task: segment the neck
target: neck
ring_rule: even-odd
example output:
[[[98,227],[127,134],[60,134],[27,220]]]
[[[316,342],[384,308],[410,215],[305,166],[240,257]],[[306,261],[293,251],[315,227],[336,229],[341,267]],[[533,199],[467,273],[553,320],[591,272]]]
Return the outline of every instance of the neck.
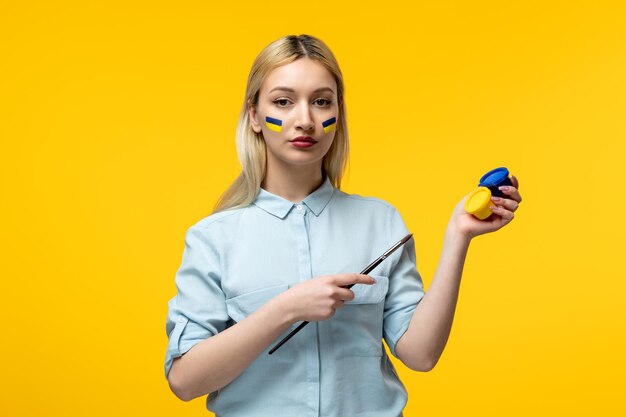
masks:
[[[262,188],[271,193],[279,196],[294,203],[299,203],[307,196],[321,186],[324,180],[322,173],[322,161],[309,165],[302,165],[296,166],[268,160],[267,168],[265,177],[261,184]]]

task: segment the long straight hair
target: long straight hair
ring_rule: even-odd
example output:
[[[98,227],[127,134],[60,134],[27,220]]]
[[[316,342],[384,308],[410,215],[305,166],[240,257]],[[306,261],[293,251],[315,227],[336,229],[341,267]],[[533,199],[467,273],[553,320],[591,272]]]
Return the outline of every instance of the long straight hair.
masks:
[[[349,147],[345,105],[343,76],[336,60],[329,48],[320,40],[307,34],[285,36],[271,43],[262,50],[254,61],[248,78],[245,98],[241,111],[236,132],[236,145],[238,157],[242,167],[242,171],[230,186],[221,196],[213,209],[213,213],[225,210],[246,207],[255,200],[265,176],[267,159],[265,142],[261,133],[257,133],[252,129],[249,118],[248,106],[257,107],[260,89],[267,74],[277,67],[288,64],[298,59],[305,57],[318,61],[333,74],[337,84],[338,113],[338,122],[332,145],[324,157],[322,166],[323,174],[328,177],[335,188],[340,189],[342,177],[348,162]]]

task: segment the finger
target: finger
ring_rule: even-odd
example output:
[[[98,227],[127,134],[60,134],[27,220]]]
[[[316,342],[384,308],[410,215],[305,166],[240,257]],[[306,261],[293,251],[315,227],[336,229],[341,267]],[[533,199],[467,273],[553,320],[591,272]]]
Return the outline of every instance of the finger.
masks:
[[[512,212],[516,211],[519,205],[520,204],[516,201],[511,199],[496,197],[492,197],[491,199],[493,203],[503,207]]]
[[[504,220],[509,221],[513,220],[514,216],[514,213],[500,206],[490,206],[490,208],[493,212],[493,213],[498,215],[502,217]]]
[[[519,203],[521,203],[522,198],[518,191],[516,187],[510,186],[502,186],[498,187],[498,189],[511,198]]]
[[[349,301],[354,299],[355,296],[353,291],[349,289],[341,287],[339,287],[336,294],[337,294],[337,299],[341,300],[345,300]]]
[[[513,175],[510,177],[513,187],[514,187],[519,190],[519,184],[518,179],[514,176]]]
[[[369,276],[364,274],[339,274],[335,276],[334,283],[337,285],[342,286],[359,283],[364,284],[374,284],[375,280]]]

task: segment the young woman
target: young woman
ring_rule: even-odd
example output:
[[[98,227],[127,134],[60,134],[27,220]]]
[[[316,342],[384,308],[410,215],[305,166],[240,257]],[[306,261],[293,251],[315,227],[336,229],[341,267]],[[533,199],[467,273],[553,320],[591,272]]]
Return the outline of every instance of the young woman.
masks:
[[[515,177],[505,199],[494,201],[494,214],[483,222],[463,211],[464,198],[456,205],[446,230],[442,256],[427,294],[416,266],[413,239],[387,258],[369,276],[357,273],[409,233],[399,212],[384,200],[340,192],[341,179],[348,155],[348,136],[342,74],[332,53],[322,41],[308,35],[282,37],[265,48],[253,62],[237,132],[237,148],[243,171],[219,201],[214,212],[187,229],[182,263],[176,275],[177,295],[170,300],[166,328],[169,339],[164,370],[172,391],[185,401],[207,394],[207,408],[218,416],[354,416],[399,417],[407,402],[407,393],[382,345],[383,338],[394,356],[412,370],[428,371],[435,366],[444,348],[451,329],[464,260],[472,237],[499,229],[511,221],[521,199]],[[270,348],[304,320],[311,322],[270,356]]]

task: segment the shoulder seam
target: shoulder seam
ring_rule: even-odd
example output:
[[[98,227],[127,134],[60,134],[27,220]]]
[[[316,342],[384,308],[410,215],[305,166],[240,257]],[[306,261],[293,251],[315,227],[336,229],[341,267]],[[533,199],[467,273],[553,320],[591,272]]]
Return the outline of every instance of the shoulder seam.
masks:
[[[341,192],[341,196],[355,200],[362,200],[377,203],[382,205],[386,207],[393,207],[391,204],[379,198],[370,196],[362,196],[358,195],[348,194],[344,192]]]
[[[231,213],[221,212],[223,215],[216,218],[209,220],[205,220],[209,217],[205,217],[205,218],[200,220],[190,227],[196,227],[201,229],[205,229],[209,227],[211,225],[218,222],[223,220],[233,215],[237,214],[241,211],[240,210],[246,209],[249,207],[246,207],[235,210],[234,209]],[[203,221],[207,221],[204,224]],[[221,214],[219,213],[214,213],[217,214]]]

